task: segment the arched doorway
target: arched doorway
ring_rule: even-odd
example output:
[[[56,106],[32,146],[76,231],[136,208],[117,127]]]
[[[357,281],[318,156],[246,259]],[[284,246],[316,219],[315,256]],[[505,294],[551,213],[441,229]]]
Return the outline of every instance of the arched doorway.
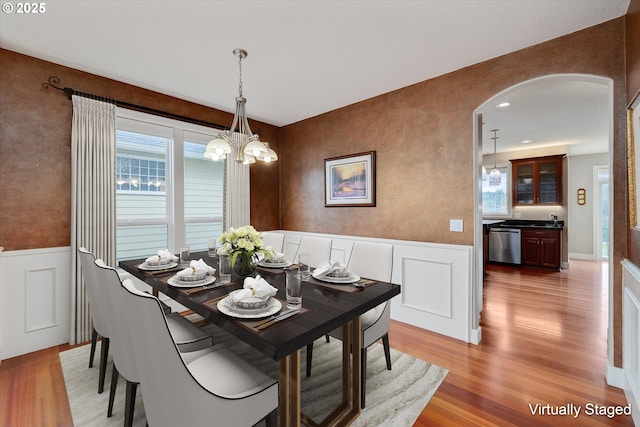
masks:
[[[566,154],[568,158],[606,152],[606,164],[612,168],[611,152],[613,137],[613,83],[611,79],[592,75],[572,74],[559,74],[545,76],[525,81],[501,91],[481,104],[473,113],[474,142],[475,234],[474,238],[475,256],[475,271],[473,296],[472,331],[478,331],[473,342],[481,340],[480,315],[483,305],[483,282],[484,270],[482,190],[483,174],[483,155],[490,157],[491,163],[508,168],[510,158],[536,157],[552,154]],[[565,223],[567,231],[571,229],[571,217],[574,213],[575,195],[566,178],[562,205],[548,209],[527,210],[513,208],[509,198],[507,211],[496,219],[548,219],[551,213],[558,215]],[[568,232],[564,235],[563,267],[568,268],[569,250]],[[612,269],[609,269],[609,294],[613,282]],[[495,150],[492,135],[498,137]],[[608,311],[612,312],[610,298]],[[598,251],[594,248],[594,259]],[[501,106],[510,101],[509,106]],[[509,180],[510,173],[504,175]],[[594,225],[591,231],[596,232]]]

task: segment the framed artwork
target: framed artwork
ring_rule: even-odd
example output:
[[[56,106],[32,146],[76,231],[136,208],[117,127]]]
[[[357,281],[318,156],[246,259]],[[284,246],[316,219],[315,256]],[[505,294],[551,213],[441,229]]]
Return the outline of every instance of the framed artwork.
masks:
[[[629,105],[627,111],[627,144],[628,174],[629,226],[640,229],[640,187],[638,180],[638,176],[640,173],[640,92],[638,92]]]
[[[325,159],[325,207],[358,206],[376,206],[376,201],[375,176],[376,176],[375,165],[375,151]]]

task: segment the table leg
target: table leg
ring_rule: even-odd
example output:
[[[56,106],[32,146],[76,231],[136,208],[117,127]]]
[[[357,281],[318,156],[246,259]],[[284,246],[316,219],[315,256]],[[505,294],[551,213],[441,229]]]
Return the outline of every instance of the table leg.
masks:
[[[279,410],[281,427],[300,427],[300,421],[301,408],[300,397],[300,351],[298,350],[281,360],[280,365],[280,374],[279,379],[280,395]]]

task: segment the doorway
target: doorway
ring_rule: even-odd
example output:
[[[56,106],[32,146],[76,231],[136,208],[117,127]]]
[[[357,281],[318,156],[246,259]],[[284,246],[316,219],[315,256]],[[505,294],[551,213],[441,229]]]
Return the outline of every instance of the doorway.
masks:
[[[553,154],[565,154],[569,156],[587,154],[591,136],[604,146],[600,148],[601,153],[610,153],[613,139],[613,83],[611,79],[592,75],[563,74],[544,76],[523,82],[506,89],[490,98],[477,108],[473,115],[474,133],[474,177],[475,199],[477,208],[474,217],[475,284],[473,289],[474,307],[471,329],[477,331],[477,336],[481,338],[480,321],[480,312],[483,306],[483,274],[484,268],[482,190],[482,156],[492,152],[495,159],[496,153],[493,143],[489,144],[492,130],[499,128],[497,150],[498,158],[511,159],[543,156]],[[517,218],[540,220],[548,220],[551,213],[559,214],[559,219],[564,221],[566,227],[571,227],[570,206],[576,203],[575,193],[569,194],[566,182],[562,205],[553,207],[533,206],[524,213],[521,208],[509,212],[507,219]],[[597,241],[606,243],[599,246],[603,255],[608,253],[608,233],[611,228],[611,208],[610,187],[608,180],[598,183],[598,192],[603,194],[600,198],[606,209],[598,205],[598,224],[591,225],[594,236],[598,234]],[[597,111],[598,119],[584,120],[588,115],[587,109]],[[510,100],[512,104],[502,111],[500,105]],[[612,285],[612,274],[608,275],[608,287]],[[612,162],[611,155],[607,154],[609,170]],[[563,263],[568,260],[568,253],[564,250]],[[598,129],[592,127],[597,121]]]

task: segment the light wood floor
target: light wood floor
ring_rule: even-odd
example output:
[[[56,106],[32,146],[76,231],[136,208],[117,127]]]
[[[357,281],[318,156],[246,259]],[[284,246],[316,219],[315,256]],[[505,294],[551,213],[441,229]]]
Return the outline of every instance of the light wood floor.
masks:
[[[485,281],[485,300],[482,321],[482,343],[477,346],[465,343],[398,322],[392,322],[390,337],[392,347],[448,369],[449,373],[414,426],[633,426],[630,417],[585,416],[586,404],[609,405],[627,405],[622,391],[606,385],[604,371],[606,357],[607,299],[607,265],[596,262],[572,260],[570,271],[552,272],[507,269],[491,266]],[[73,426],[58,355],[70,346],[63,345],[3,361],[0,365],[0,427]],[[564,406],[572,404],[583,408],[577,420],[567,416],[532,416],[529,406],[542,405]]]

